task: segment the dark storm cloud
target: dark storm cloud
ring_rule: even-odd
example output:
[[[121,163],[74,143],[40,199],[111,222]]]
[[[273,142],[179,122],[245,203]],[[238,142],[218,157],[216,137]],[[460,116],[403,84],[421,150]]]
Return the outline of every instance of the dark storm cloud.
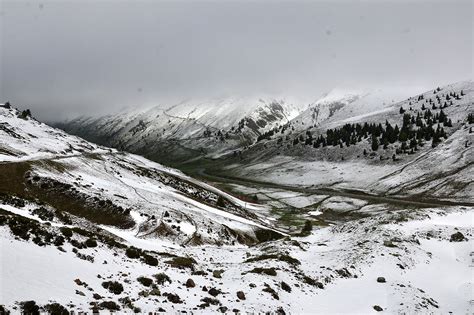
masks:
[[[106,1],[84,2],[80,1],[28,2],[1,0],[0,99],[30,107],[42,119],[57,119],[78,114],[106,113],[127,106],[153,104],[193,97],[223,94],[253,94],[257,93],[316,96],[333,87],[404,86],[431,86],[470,78],[472,74],[472,1],[310,1],[292,2],[255,1],[157,2],[132,1],[124,2]]]

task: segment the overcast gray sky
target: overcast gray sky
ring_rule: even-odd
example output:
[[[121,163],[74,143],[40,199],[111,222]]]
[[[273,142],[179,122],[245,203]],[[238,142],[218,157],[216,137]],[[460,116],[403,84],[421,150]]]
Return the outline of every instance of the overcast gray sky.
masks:
[[[0,0],[0,101],[9,100],[20,107],[30,107],[36,116],[49,120],[82,114],[93,114],[115,111],[123,107],[165,103],[192,97],[211,97],[224,94],[240,95],[265,94],[318,96],[334,87],[345,88],[432,86],[472,78],[473,34],[473,1],[277,1],[165,1],[10,1]]]

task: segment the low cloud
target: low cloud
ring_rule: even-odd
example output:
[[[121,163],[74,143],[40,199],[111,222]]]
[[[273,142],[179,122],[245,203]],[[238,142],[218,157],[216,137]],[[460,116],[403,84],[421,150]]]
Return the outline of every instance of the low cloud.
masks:
[[[223,95],[271,94],[317,96],[335,87],[346,88],[432,86],[470,78],[472,66],[472,1],[387,1],[275,2],[269,1],[207,2],[135,2],[82,2],[78,1],[50,2],[1,1],[0,98],[31,109],[41,119],[54,120],[84,114],[91,115],[112,112],[124,107],[171,103],[187,98]]]

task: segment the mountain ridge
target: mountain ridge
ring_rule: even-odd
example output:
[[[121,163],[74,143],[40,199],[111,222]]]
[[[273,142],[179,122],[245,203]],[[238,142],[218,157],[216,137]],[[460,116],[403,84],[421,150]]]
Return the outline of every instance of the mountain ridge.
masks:
[[[79,135],[91,141],[139,153],[156,160],[166,161],[164,154],[160,154],[159,147],[169,147],[166,154],[171,154],[174,148],[177,152],[174,157],[183,162],[196,154],[213,158],[228,154],[252,144],[257,138],[272,128],[278,127],[288,123],[310,109],[322,104],[330,97],[341,100],[348,96],[355,97],[371,93],[366,91],[357,94],[351,91],[347,92],[341,89],[335,89],[316,101],[303,101],[290,98],[266,97],[237,97],[191,101],[184,101],[168,107],[161,105],[140,109],[125,110],[115,114],[98,117],[89,117],[85,116],[62,122],[55,122],[54,125],[71,133]],[[148,148],[151,142],[160,142],[160,146],[153,149]]]

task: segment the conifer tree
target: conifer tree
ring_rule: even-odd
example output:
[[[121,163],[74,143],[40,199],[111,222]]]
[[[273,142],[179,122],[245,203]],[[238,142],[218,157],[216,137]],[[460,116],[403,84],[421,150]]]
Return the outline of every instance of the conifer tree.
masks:
[[[372,137],[372,142],[371,147],[373,151],[377,151],[379,146],[379,143],[377,137],[373,136]]]

